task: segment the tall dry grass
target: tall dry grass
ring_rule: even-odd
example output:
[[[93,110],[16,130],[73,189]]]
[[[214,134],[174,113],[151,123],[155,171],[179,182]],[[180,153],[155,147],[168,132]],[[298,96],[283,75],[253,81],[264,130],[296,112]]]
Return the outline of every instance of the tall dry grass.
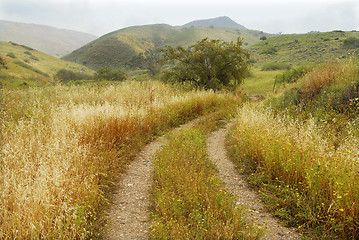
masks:
[[[78,86],[56,86],[23,90],[1,90],[1,144],[0,167],[0,239],[83,239],[98,236],[102,221],[101,212],[108,198],[109,191],[118,178],[120,172],[124,170],[124,166],[137,151],[147,142],[167,129],[182,123],[199,115],[213,110],[234,99],[225,94],[215,94],[211,92],[182,92],[166,85],[156,82],[141,83],[137,82],[128,82],[119,84]]]
[[[249,174],[250,179],[262,188],[263,196],[277,215],[287,220],[290,224],[294,224],[299,228],[310,230],[313,238],[326,239],[336,236],[342,239],[356,239],[359,233],[359,190],[358,186],[359,176],[359,154],[358,149],[359,139],[351,135],[347,135],[341,139],[339,146],[335,147],[335,139],[330,138],[316,122],[314,118],[308,119],[305,123],[282,117],[274,117],[273,113],[269,110],[247,104],[239,112],[236,123],[229,138],[229,148],[233,158],[243,170]]]

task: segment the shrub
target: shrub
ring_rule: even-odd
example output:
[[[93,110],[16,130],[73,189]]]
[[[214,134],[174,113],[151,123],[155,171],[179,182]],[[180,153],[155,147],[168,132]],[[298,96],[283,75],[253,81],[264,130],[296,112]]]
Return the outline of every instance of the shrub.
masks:
[[[88,80],[94,78],[92,77],[94,76],[83,73],[78,72],[74,72],[70,70],[65,69],[61,69],[56,73],[54,77],[58,80],[65,83],[70,81],[81,80]]]
[[[298,79],[302,77],[312,69],[309,67],[300,67],[294,69],[288,70],[283,73],[276,76],[277,82],[278,83],[292,83],[297,82]]]
[[[346,39],[343,42],[343,44],[344,48],[351,49],[355,48],[359,48],[359,38],[354,37],[350,37]]]
[[[268,63],[262,66],[261,70],[264,71],[282,70],[288,70],[292,67],[290,65],[286,63],[272,62],[273,63]]]
[[[278,52],[278,49],[277,48],[272,46],[273,47],[267,47],[261,51],[261,54],[267,54],[272,55]]]
[[[16,57],[14,53],[13,52],[9,52],[9,54],[8,52],[6,56],[10,57],[14,59],[16,59]]]
[[[94,76],[95,80],[100,80],[117,81],[124,81],[127,77],[125,72],[118,70],[113,70],[109,68],[105,67],[107,68],[102,68],[97,71]]]

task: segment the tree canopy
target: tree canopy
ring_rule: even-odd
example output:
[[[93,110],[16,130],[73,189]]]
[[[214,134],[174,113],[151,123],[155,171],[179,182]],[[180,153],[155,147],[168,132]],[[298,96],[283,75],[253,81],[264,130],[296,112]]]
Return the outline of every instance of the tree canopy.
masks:
[[[210,40],[206,38],[193,45],[185,49],[185,48],[181,46],[174,48],[170,46],[162,50],[163,56],[161,62],[164,63],[170,63],[174,65],[167,71],[166,76],[169,78],[179,82],[192,82],[197,86],[206,89],[212,89],[217,90],[225,87],[227,88],[236,86],[241,83],[249,70],[250,64],[248,61],[250,57],[250,53],[242,48],[242,39],[238,38],[237,42],[226,42],[219,40]]]

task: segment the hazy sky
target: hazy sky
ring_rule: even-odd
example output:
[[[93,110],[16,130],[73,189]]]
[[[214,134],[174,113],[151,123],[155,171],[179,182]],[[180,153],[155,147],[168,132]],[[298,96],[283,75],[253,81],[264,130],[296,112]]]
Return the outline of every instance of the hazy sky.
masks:
[[[157,23],[166,23],[172,25],[182,25],[193,20],[204,19],[222,16],[228,16],[238,23],[250,29],[260,30],[271,33],[302,33],[312,31],[359,30],[359,0],[165,0],[47,0],[0,0],[0,19],[21,22],[41,24],[91,33],[100,36],[104,34],[124,27]]]

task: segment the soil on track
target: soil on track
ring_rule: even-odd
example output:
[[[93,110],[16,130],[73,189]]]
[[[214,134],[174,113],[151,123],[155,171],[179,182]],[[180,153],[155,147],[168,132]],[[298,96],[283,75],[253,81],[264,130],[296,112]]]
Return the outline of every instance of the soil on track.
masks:
[[[282,240],[300,239],[300,235],[293,229],[284,226],[274,217],[267,211],[264,205],[261,201],[257,193],[251,189],[249,187],[244,176],[239,174],[234,165],[230,160],[227,154],[225,146],[225,137],[231,124],[228,124],[226,128],[223,128],[211,134],[207,141],[207,150],[210,158],[215,164],[219,171],[218,176],[225,182],[227,190],[235,196],[237,200],[237,205],[244,205],[249,209],[245,210],[247,214],[246,218],[254,221],[256,225],[266,228],[265,230],[265,234],[261,239],[270,240],[277,240],[284,239]]]
[[[149,144],[140,152],[129,166],[127,171],[123,176],[117,190],[114,195],[108,217],[108,226],[104,235],[104,239],[114,240],[123,239],[130,240],[149,239],[149,227],[151,224],[151,218],[150,213],[151,201],[149,195],[151,192],[153,172],[152,158],[165,142],[165,138],[161,137]],[[294,229],[290,229],[280,224],[278,220],[269,213],[260,201],[258,196],[254,191],[249,188],[244,176],[238,174],[233,164],[228,158],[225,147],[225,136],[228,130],[229,126],[212,133],[207,142],[208,146],[208,153],[210,158],[216,165],[219,171],[218,175],[226,184],[226,189],[236,196],[238,205],[244,205],[248,207],[247,218],[251,221],[256,221],[256,224],[266,229],[265,235],[262,239],[270,240],[291,239],[300,239],[299,235]],[[183,126],[189,126],[197,120]]]

